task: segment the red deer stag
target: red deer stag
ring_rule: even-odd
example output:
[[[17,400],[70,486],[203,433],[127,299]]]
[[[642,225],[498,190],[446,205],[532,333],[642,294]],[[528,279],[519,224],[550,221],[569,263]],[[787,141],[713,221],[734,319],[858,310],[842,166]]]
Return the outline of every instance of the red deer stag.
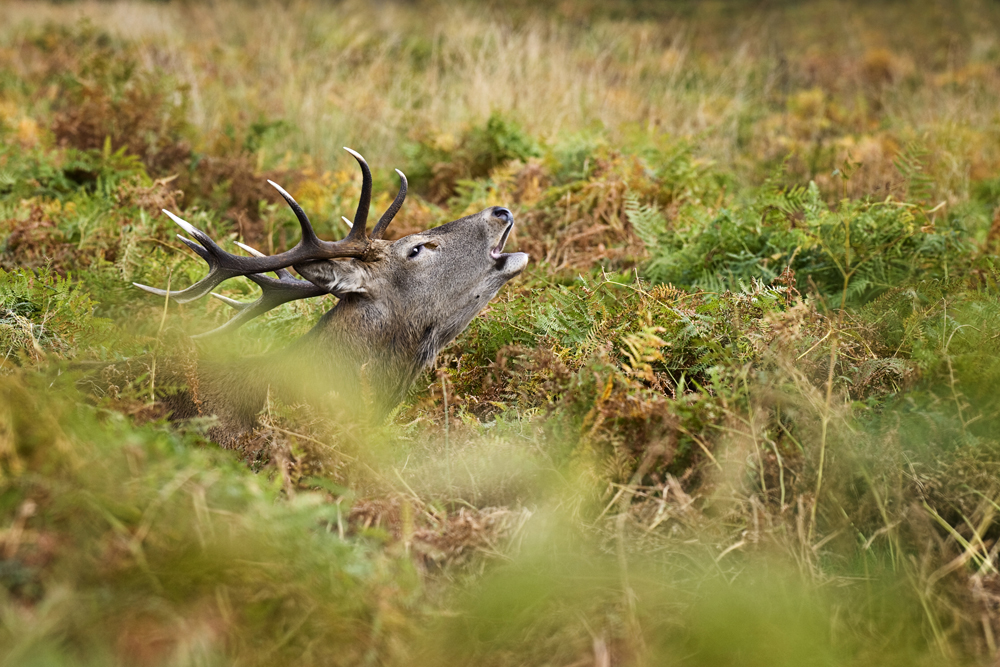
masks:
[[[407,181],[402,171],[400,192],[368,236],[366,229],[372,186],[371,172],[362,155],[346,148],[357,159],[363,175],[360,199],[350,233],[340,241],[329,242],[318,239],[304,211],[284,189],[271,182],[294,212],[301,226],[301,241],[290,250],[270,257],[239,243],[252,257],[237,256],[224,251],[207,235],[171,213],[164,211],[195,240],[177,236],[209,265],[209,275],[188,288],[169,292],[139,284],[135,286],[182,304],[198,299],[229,278],[244,275],[262,288],[262,294],[255,302],[243,303],[213,294],[237,310],[237,316],[209,334],[230,330],[286,302],[332,293],[339,301],[310,332],[277,354],[227,365],[201,361],[189,391],[167,399],[176,419],[216,413],[221,422],[212,435],[225,442],[252,428],[269,392],[333,391],[349,405],[381,419],[402,400],[414,380],[490,301],[504,284],[526,268],[527,254],[502,252],[514,223],[510,210],[498,206],[392,242],[381,238],[406,197]],[[306,280],[294,278],[289,266]]]

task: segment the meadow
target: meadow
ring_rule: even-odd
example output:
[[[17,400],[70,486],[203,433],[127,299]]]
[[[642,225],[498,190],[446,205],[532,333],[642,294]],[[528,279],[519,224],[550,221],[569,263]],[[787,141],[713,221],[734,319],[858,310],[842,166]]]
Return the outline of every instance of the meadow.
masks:
[[[637,665],[995,665],[1000,658],[1000,101],[1000,7],[983,0],[888,2],[436,2],[0,2],[0,536],[0,665]],[[360,176],[344,145],[362,152],[375,171],[374,209],[383,210],[396,192],[395,167],[407,173],[412,192],[389,232],[397,237],[495,205],[509,206],[517,222],[507,248],[529,252],[532,262],[437,360],[385,424],[363,424],[322,405],[268,403],[256,432],[229,451],[210,441],[211,418],[171,423],[162,397],[191,358],[262,355],[307,332],[334,298],[289,303],[218,341],[191,340],[230,316],[222,302],[169,305],[130,284],[186,286],[201,277],[204,267],[177,239],[163,208],[177,212],[231,250],[241,241],[271,254],[295,244],[299,226],[266,180],[276,180],[298,199],[324,239],[341,238],[360,191]],[[249,301],[256,287],[238,280],[223,293]]]

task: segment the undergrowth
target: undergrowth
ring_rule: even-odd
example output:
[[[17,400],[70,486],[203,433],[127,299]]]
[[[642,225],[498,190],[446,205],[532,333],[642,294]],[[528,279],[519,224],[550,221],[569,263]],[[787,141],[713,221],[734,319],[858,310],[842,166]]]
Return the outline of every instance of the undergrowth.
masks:
[[[13,21],[0,27],[0,659],[5,664],[361,664],[606,665],[994,664],[1000,627],[1000,457],[998,239],[994,108],[999,89],[991,27],[996,11],[966,2],[949,14],[835,2],[761,9],[611,3],[604,8],[444,5],[407,5],[101,5],[9,5]],[[410,177],[411,195],[389,232],[399,237],[493,205],[510,206],[518,223],[508,243],[533,261],[439,358],[385,425],[359,426],[325,406],[268,403],[256,432],[232,452],[210,443],[211,417],[176,425],[162,400],[198,354],[265,354],[308,330],[334,299],[295,302],[271,312],[215,348],[189,339],[230,316],[221,303],[172,306],[128,287],[133,282],[184,287],[202,275],[160,209],[176,211],[229,249],[244,241],[270,254],[295,244],[298,225],[265,181],[278,180],[304,205],[324,239],[342,236],[361,184],[338,147],[361,149],[375,168],[375,209],[390,203],[398,164]],[[852,10],[868,22],[862,35],[830,22]],[[222,293],[248,301],[256,288],[243,280]]]

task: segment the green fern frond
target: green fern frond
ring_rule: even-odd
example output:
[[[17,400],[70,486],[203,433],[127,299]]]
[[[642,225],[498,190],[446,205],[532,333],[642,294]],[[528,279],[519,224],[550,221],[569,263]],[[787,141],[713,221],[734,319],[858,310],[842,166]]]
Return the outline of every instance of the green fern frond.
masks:
[[[659,248],[662,236],[666,229],[666,220],[659,208],[654,205],[642,204],[639,198],[635,193],[630,191],[624,197],[624,209],[627,220],[648,251],[652,254]]]

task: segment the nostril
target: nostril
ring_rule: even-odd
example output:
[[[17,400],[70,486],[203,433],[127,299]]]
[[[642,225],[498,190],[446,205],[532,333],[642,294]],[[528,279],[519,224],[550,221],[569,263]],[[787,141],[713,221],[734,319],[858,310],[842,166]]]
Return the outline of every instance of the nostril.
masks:
[[[513,216],[510,210],[506,208],[502,207],[495,207],[493,210],[493,215],[498,218],[503,220],[509,224],[513,222]]]

